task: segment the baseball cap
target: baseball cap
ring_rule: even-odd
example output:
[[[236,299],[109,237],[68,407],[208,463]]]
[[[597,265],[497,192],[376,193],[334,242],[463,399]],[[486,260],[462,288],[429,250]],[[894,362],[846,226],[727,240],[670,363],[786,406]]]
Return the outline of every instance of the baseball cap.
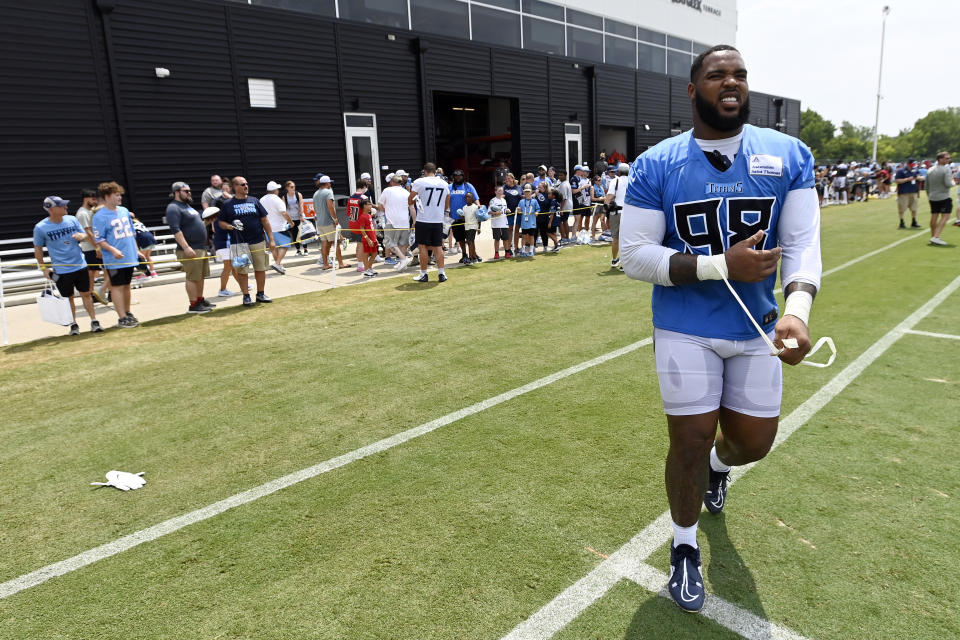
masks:
[[[387,182],[391,182],[396,176],[396,174],[394,173],[390,173],[385,176],[385,179]]]
[[[456,176],[458,175],[462,176],[465,174],[464,173],[461,169],[457,169],[455,170],[454,170],[452,175]]]
[[[547,170],[547,166],[545,165],[540,165],[537,170],[542,169],[545,171]]]
[[[314,181],[322,184],[323,183],[330,183],[334,182],[327,176],[322,174],[318,174],[314,177]]]
[[[271,180],[272,181],[269,181],[266,187],[266,190],[269,191],[277,190],[281,189],[281,185],[275,181]]]
[[[191,186],[187,183],[182,181],[175,181],[171,186],[171,192],[175,193],[180,190],[185,189],[189,190]]]
[[[576,171],[583,170],[583,167],[580,165],[578,164],[574,166],[573,170]]]
[[[360,179],[370,180],[372,178],[371,174],[367,172],[363,172],[360,176]]]
[[[532,186],[528,183],[524,185],[523,190],[524,191],[531,191],[532,193],[533,189]]]
[[[402,177],[406,177],[409,175],[405,170],[401,169],[400,169],[395,172],[395,176]]]
[[[66,207],[70,201],[61,198],[57,196],[49,196],[44,199],[43,204],[43,208],[50,209],[56,207]]]

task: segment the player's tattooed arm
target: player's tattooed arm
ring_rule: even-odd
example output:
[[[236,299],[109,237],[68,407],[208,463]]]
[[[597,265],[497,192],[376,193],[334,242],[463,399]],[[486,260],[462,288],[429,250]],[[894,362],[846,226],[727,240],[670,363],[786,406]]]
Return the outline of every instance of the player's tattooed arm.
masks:
[[[670,281],[675,285],[680,285],[694,283],[699,281],[697,275],[697,256],[678,252],[670,256],[669,271]]]
[[[818,291],[816,286],[805,282],[795,281],[786,286],[784,291],[785,297],[789,297],[793,292],[802,291],[809,293],[813,299],[815,298]]]

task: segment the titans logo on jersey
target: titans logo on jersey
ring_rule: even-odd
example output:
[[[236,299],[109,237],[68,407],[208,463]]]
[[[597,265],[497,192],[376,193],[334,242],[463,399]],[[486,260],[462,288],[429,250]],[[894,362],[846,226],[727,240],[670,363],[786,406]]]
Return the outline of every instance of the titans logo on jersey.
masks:
[[[762,230],[767,234],[760,248],[769,249],[778,246],[777,228],[782,206],[789,191],[812,187],[814,183],[814,161],[809,149],[799,140],[773,130],[745,125],[739,151],[730,167],[723,172],[711,165],[690,131],[662,142],[638,157],[632,166],[625,199],[626,205],[664,213],[666,226],[663,244],[680,252],[708,255],[723,253],[733,245]],[[670,287],[655,285],[653,297],[654,325],[658,328],[706,337],[738,340],[756,337],[751,324],[721,281],[710,280],[687,285]],[[759,283],[731,282],[757,322],[767,331],[772,330],[779,312],[773,292],[776,274]]]

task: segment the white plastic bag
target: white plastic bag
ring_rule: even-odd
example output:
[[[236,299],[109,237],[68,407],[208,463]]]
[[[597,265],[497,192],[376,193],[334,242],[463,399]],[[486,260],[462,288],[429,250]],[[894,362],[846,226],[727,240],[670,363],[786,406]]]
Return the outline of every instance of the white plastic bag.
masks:
[[[62,326],[68,326],[74,323],[74,318],[70,306],[69,300],[61,296],[50,281],[47,281],[47,285],[44,290],[37,298],[37,304],[43,321]]]
[[[315,226],[308,220],[303,218],[299,227],[299,236],[298,241],[302,244],[308,244],[316,241],[317,231]]]

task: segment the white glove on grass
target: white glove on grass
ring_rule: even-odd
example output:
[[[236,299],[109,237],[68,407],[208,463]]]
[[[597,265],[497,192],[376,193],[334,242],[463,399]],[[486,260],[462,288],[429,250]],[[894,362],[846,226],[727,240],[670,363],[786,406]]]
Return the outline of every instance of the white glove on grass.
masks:
[[[140,488],[147,483],[142,477],[145,472],[140,472],[136,474],[116,470],[112,470],[106,473],[107,482],[92,482],[91,485],[96,486],[110,486],[126,491]]]

